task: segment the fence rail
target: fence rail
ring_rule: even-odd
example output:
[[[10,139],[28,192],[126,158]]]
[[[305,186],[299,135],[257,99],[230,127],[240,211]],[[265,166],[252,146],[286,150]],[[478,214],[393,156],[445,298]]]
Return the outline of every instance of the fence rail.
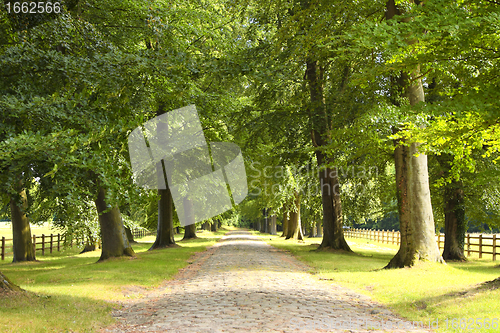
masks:
[[[62,244],[64,244],[64,236],[60,234],[53,234],[47,235],[43,234],[40,236],[32,235],[32,241],[33,245],[36,255],[37,251],[42,253],[40,255],[45,255],[46,251],[52,254],[54,250],[59,251],[61,250]],[[0,259],[5,261],[5,257],[13,254],[12,250],[13,246],[12,243],[12,239],[7,239],[4,237],[0,237]],[[156,233],[145,229],[135,229],[131,231],[135,239],[147,236],[156,235]],[[83,240],[78,239],[74,240],[78,243],[83,243]],[[73,241],[72,239],[70,246],[73,246]],[[100,243],[98,240],[98,244]]]
[[[53,234],[47,235],[43,234],[40,236],[32,235],[32,241],[35,252],[40,251],[42,255],[44,255],[47,250],[51,254],[54,250],[61,251],[61,242],[63,242],[64,236],[60,234]],[[12,239],[6,239],[5,237],[1,237],[0,242],[0,259],[5,261],[5,256],[14,254],[12,252],[7,252],[7,248],[12,250]]]
[[[472,253],[477,253],[480,259],[484,254],[488,254],[492,255],[492,260],[496,261],[497,255],[500,255],[498,240],[500,240],[500,236],[497,234],[471,234],[467,233],[464,242],[464,252],[469,258]],[[398,245],[400,244],[400,231],[394,231],[362,229],[350,229],[348,230],[344,230],[345,237],[350,238],[359,238],[372,240],[377,242]],[[444,245],[445,235],[440,233],[435,236],[439,249],[444,249]]]
[[[135,229],[131,231],[134,238],[140,238],[148,236],[155,236],[156,234],[156,232],[153,232],[146,229]]]

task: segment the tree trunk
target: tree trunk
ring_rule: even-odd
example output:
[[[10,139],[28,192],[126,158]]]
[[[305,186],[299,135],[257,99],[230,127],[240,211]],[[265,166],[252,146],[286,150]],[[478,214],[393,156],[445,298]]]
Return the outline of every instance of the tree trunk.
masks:
[[[286,237],[288,233],[288,228],[289,224],[290,214],[288,209],[288,205],[284,204],[283,207],[283,232],[281,236],[279,237]]]
[[[129,243],[137,243],[134,239],[134,237],[132,231],[129,227],[125,227],[125,230]]]
[[[185,231],[184,235],[183,240],[189,239],[193,239],[198,238],[196,234],[196,224],[191,224],[184,227]]]
[[[319,219],[316,223],[316,237],[322,237],[323,235],[321,222]]]
[[[270,234],[273,235],[277,235],[277,226],[276,219],[277,221],[277,216],[273,214],[270,219]]]
[[[308,237],[312,238],[316,236],[315,226],[314,221],[310,226],[309,233]]]
[[[98,247],[97,244],[96,240],[93,238],[91,233],[89,232],[85,240],[85,245],[83,249],[80,253],[80,254],[97,250]],[[130,228],[129,231],[130,233]]]
[[[445,185],[444,193],[445,209],[445,239],[443,255],[443,260],[467,261],[466,257],[464,253],[464,240],[467,226],[465,219],[464,199],[463,186],[462,182],[453,180],[451,183]]]
[[[400,227],[400,235],[401,239],[400,243],[400,247],[396,255],[391,260],[385,268],[401,268],[407,266],[411,266],[414,264],[415,254],[410,217],[410,209],[407,188],[408,190],[408,178],[407,164],[409,151],[408,147],[396,140],[394,143],[396,147],[394,152],[396,179],[396,190]]]
[[[11,197],[10,202],[11,217],[13,234],[13,262],[34,261],[36,260],[35,253],[33,246],[29,220],[26,214],[27,204],[27,198],[25,189],[20,189],[18,197]]]
[[[173,219],[173,202],[170,190],[167,186],[167,189],[159,189],[158,192],[160,199],[158,203],[158,214],[157,235],[155,241],[149,250],[171,247],[176,245],[174,240]]]
[[[419,143],[412,143],[410,147],[410,162],[408,170],[409,174],[408,178],[409,190],[410,214],[417,260],[427,260],[433,262],[444,262],[435,239],[435,226],[433,216],[430,193],[427,160],[427,156],[423,154],[419,154],[418,147]]]
[[[427,155],[419,153],[418,148],[419,144],[414,142],[407,148],[398,147],[395,151],[396,177],[398,196],[398,203],[400,214],[400,220],[401,242],[400,249],[396,255],[385,268],[392,268],[412,266],[419,260],[425,260],[433,262],[443,262],[435,238],[435,228],[430,195],[427,160]],[[406,93],[411,107],[426,100],[418,67],[411,73],[409,83],[399,81],[396,85],[406,88]],[[393,0],[387,0],[386,20],[401,13]],[[399,152],[398,148],[407,149]],[[411,44],[417,41],[407,41]]]
[[[120,212],[117,206],[110,208],[106,202],[106,192],[103,187],[99,187],[99,191],[95,203],[99,216],[99,222],[101,230],[102,244],[102,253],[99,261],[114,257],[129,256],[134,256],[135,254],[129,243],[121,217]]]
[[[97,244],[94,242],[90,243],[86,243],[83,249],[80,253],[81,254],[88,252],[92,252],[96,250],[97,250]]]
[[[340,186],[338,178],[337,172],[327,167],[325,170],[319,172],[320,176],[320,183],[322,195],[323,211],[323,239],[318,249],[324,249],[328,248],[352,252],[344,237],[343,230],[341,203],[339,190]],[[318,165],[323,165],[323,154],[317,151],[318,161]]]
[[[1,296],[1,292],[8,291],[22,291],[22,289],[16,285],[11,282],[1,271],[0,273],[0,294]]]
[[[303,235],[301,226],[300,213],[300,196],[298,192],[296,192],[295,195],[295,200],[294,204],[295,208],[295,212],[292,208],[290,211],[290,216],[288,225],[288,229],[286,239],[303,240]]]
[[[218,220],[216,220],[212,223],[211,227],[211,231],[213,232],[217,232],[218,228]]]
[[[340,186],[337,172],[325,166],[333,163],[320,149],[327,144],[330,130],[329,126],[330,122],[325,103],[323,89],[323,73],[317,62],[310,60],[306,62],[306,79],[309,85],[311,105],[311,111],[310,119],[313,125],[312,136],[313,146],[317,148],[316,153],[317,161],[319,169],[326,168],[319,172],[320,187],[322,199],[323,213],[323,229],[324,235],[321,244],[318,249],[324,249],[328,248],[345,250],[351,252],[352,251],[345,240],[342,225],[342,212],[340,196]]]
[[[185,230],[183,240],[189,239],[193,239],[198,238],[196,234],[196,225],[193,206],[191,199],[190,201],[187,197],[183,199],[184,213],[185,219],[187,224],[184,228]]]

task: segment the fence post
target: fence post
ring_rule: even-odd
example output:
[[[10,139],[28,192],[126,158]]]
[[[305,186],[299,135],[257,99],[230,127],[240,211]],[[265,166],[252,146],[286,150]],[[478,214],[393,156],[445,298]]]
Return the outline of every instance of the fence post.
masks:
[[[483,238],[481,237],[484,235],[480,234],[479,237],[479,258],[482,258],[482,249],[483,245],[482,247],[483,243],[482,245],[483,241],[482,243]]]
[[[467,255],[469,258],[470,254],[470,235],[468,232],[467,237]]]
[[[57,237],[57,250],[59,253],[60,249],[60,235],[58,232]]]
[[[438,249],[441,249],[441,235],[440,231],[438,231],[437,238],[438,238],[437,243],[438,241]]]
[[[37,251],[36,246],[36,236],[37,235],[33,234],[33,243],[34,253],[36,257],[36,249]]]
[[[42,234],[42,255],[46,254],[45,253],[45,236],[46,235]]]
[[[493,261],[496,261],[496,241],[497,239],[496,234],[493,234],[493,240],[492,242],[493,246],[492,253],[492,257]]]
[[[2,237],[1,242],[1,260],[5,260],[5,237]]]
[[[52,255],[53,251],[53,235],[51,232],[50,237],[50,252]]]

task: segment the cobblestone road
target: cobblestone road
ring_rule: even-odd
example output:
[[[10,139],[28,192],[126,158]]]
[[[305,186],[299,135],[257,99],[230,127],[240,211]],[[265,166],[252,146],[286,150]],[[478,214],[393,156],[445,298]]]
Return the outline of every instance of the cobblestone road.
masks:
[[[388,332],[429,332],[416,329],[367,297],[353,292],[342,287],[322,280],[306,272],[308,267],[296,260],[291,255],[272,247],[245,231],[228,232],[222,240],[202,254],[179,277],[146,298],[114,312],[114,316],[118,318],[118,323],[104,331],[109,332],[204,332],[208,333],[235,332],[371,332],[375,329]]]

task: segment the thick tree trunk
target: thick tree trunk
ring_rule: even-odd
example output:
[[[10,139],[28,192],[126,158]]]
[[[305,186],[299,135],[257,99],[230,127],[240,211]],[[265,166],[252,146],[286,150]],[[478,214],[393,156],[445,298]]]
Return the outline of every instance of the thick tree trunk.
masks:
[[[309,233],[308,237],[312,238],[316,236],[316,232],[315,223],[313,222],[310,226]]]
[[[277,216],[273,214],[270,219],[270,234],[273,235],[277,235],[277,226],[276,219],[277,221]]]
[[[158,214],[157,235],[155,241],[149,250],[151,250],[175,246],[174,234],[173,225],[173,202],[170,190],[167,186],[167,189],[159,189],[158,192],[160,199],[158,203]]]
[[[316,237],[322,237],[323,235],[321,222],[319,219],[316,223]]]
[[[313,125],[312,134],[313,145],[317,148],[316,153],[317,161],[319,169],[326,168],[319,172],[320,187],[322,199],[323,211],[323,230],[324,234],[322,242],[318,249],[325,249],[327,248],[344,250],[352,252],[344,237],[342,225],[342,212],[340,196],[340,186],[337,172],[325,166],[332,162],[320,149],[327,144],[330,130],[329,126],[330,122],[325,103],[323,89],[323,73],[317,61],[308,60],[306,64],[306,79],[309,85],[311,105],[311,114],[310,119]]]
[[[137,243],[134,239],[134,237],[132,231],[129,227],[125,227],[125,230],[129,243]]]
[[[134,256],[135,254],[129,243],[121,217],[120,212],[118,207],[109,208],[105,198],[106,192],[103,187],[99,187],[99,191],[95,203],[99,216],[99,222],[101,230],[102,244],[102,253],[99,261],[114,257],[129,256]]]
[[[443,260],[467,261],[466,257],[464,253],[464,240],[466,231],[466,227],[464,203],[463,185],[461,181],[453,181],[450,183],[445,185],[444,193],[445,209],[445,239],[443,255]]]
[[[329,168],[319,172],[319,173],[323,207],[323,237],[322,242],[319,247],[319,249],[331,248],[331,249],[342,250],[352,252],[344,237],[343,230],[341,203],[339,190],[340,188],[337,172]],[[317,152],[318,161],[318,165],[323,165],[324,157],[322,153]]]
[[[11,282],[1,271],[0,273],[0,294],[4,291],[22,291],[22,289],[16,285]]]
[[[196,234],[196,226],[193,206],[192,201],[187,198],[184,198],[183,202],[185,219],[187,224],[184,228],[185,230],[183,240],[192,239],[198,238]]]
[[[294,202],[295,210],[292,208],[290,211],[290,215],[286,239],[303,240],[303,235],[301,226],[300,213],[300,197],[299,193],[295,193],[295,200]]]
[[[27,198],[25,189],[20,189],[18,198],[12,197],[10,200],[10,205],[13,235],[13,262],[33,261],[36,260],[32,241],[30,225],[28,217],[26,216],[27,202]]]
[[[218,220],[217,220],[213,222],[211,226],[211,231],[213,232],[217,232],[218,228]]]
[[[394,152],[396,179],[396,193],[397,197],[400,226],[400,237],[401,235],[400,247],[396,255],[391,260],[385,268],[401,268],[407,266],[411,266],[414,264],[415,254],[410,217],[410,209],[408,195],[408,178],[407,164],[409,151],[408,147],[396,140],[394,143],[396,147]]]
[[[409,172],[408,180],[409,184],[410,214],[416,253],[416,259],[421,260],[427,260],[433,262],[444,262],[435,239],[435,226],[433,216],[430,193],[427,160],[427,156],[423,154],[419,154],[417,143],[412,143],[410,147],[410,162],[408,170]]]
[[[196,234],[196,224],[191,224],[184,227],[185,230],[183,240],[189,239],[193,239],[198,238]]]
[[[401,235],[401,243],[399,251],[385,268],[392,268],[412,266],[419,260],[425,260],[433,262],[443,262],[435,238],[435,228],[430,195],[427,160],[427,156],[418,152],[419,143],[411,143],[406,152],[395,150],[396,180],[398,188],[398,203],[400,211]],[[426,101],[418,67],[411,74],[409,83],[398,81],[397,86],[406,88],[406,93],[411,106]],[[390,19],[396,15],[401,14],[394,0],[387,1],[386,19]],[[398,183],[403,180],[407,180],[404,185]],[[411,44],[417,41],[407,41]],[[402,168],[399,174],[397,168]],[[407,209],[409,215],[405,215]],[[398,161],[399,157],[403,161]]]

